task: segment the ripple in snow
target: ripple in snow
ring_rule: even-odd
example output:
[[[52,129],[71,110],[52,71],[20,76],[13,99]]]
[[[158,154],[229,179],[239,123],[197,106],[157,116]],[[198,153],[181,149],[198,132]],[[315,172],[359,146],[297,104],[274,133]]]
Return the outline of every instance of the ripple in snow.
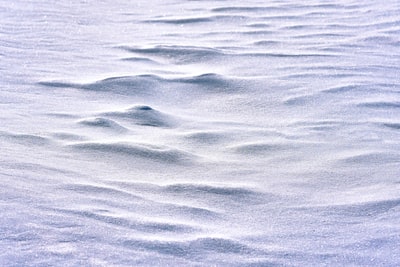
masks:
[[[115,111],[102,113],[101,115],[116,118],[121,118],[126,119],[135,124],[144,126],[163,127],[170,127],[175,126],[176,120],[171,116],[161,112],[154,109],[149,106],[141,105],[137,105],[123,111]]]
[[[152,160],[158,162],[164,163],[185,164],[192,161],[196,157],[193,155],[182,151],[177,149],[173,149],[168,147],[160,147],[146,144],[130,143],[120,142],[110,143],[88,142],[85,142],[68,145],[73,148],[83,152],[87,151],[100,152],[106,154],[115,154],[125,156],[131,156],[137,158]]]
[[[128,130],[114,121],[113,120],[99,117],[95,117],[97,118],[91,118],[80,120],[78,123],[83,125],[93,127],[107,129],[113,130],[119,132],[124,132]]]

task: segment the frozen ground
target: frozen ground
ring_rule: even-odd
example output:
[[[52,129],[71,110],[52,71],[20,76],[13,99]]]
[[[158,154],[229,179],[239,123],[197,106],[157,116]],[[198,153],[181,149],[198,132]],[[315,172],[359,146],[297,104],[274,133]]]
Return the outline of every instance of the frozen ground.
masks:
[[[400,266],[400,14],[399,0],[383,1],[224,1],[142,1],[103,0],[95,1],[0,0],[0,266]]]

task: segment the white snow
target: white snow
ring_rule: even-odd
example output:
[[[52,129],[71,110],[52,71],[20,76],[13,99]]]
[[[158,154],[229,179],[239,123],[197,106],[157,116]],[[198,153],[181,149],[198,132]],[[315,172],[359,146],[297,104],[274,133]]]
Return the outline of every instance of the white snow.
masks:
[[[400,77],[400,1],[296,1],[185,1],[181,0],[91,1],[0,0],[0,266],[400,266]]]

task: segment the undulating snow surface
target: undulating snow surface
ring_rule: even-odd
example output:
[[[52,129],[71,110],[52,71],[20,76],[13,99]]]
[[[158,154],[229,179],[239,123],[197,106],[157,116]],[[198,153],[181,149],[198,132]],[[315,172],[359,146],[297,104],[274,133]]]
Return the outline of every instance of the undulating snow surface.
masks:
[[[400,266],[400,4],[399,0],[377,1],[285,1],[281,0],[261,1],[224,0],[216,1],[162,0],[134,1],[110,0],[94,1],[0,0],[0,266],[353,266]]]

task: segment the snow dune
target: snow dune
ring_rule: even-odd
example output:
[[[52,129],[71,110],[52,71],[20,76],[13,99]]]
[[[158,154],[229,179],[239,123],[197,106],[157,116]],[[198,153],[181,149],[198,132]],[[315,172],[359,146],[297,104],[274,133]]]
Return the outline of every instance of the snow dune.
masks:
[[[399,92],[400,34],[400,6],[398,1],[312,1],[292,3],[281,1],[134,1],[102,1],[95,4],[88,1],[15,1],[11,3],[0,0],[0,112],[0,252],[0,266],[395,266],[400,265],[398,245],[400,241],[400,97]]]

